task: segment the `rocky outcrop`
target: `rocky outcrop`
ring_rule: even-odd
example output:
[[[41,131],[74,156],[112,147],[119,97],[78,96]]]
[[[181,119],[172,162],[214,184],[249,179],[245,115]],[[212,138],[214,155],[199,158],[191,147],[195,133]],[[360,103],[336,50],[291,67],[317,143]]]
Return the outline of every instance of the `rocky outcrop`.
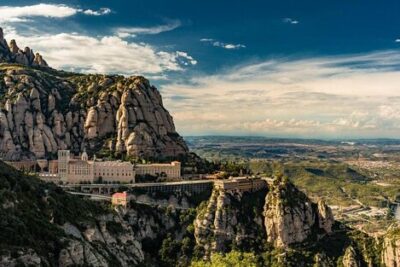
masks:
[[[264,212],[265,217],[264,222],[267,234],[267,238],[268,242],[272,243],[277,247],[287,247],[292,244],[302,242],[311,237],[330,233],[332,225],[334,221],[330,208],[321,202],[317,205],[309,200],[305,194],[300,191],[292,184],[284,178],[279,178],[274,181],[266,197]]]
[[[388,233],[383,237],[382,252],[382,263],[387,267],[400,267],[400,227],[398,226],[399,227],[394,227],[391,229],[389,229]]]
[[[342,263],[344,267],[360,267],[361,265],[361,263],[355,250],[352,246],[349,246],[345,251],[345,253],[342,260]]]
[[[313,258],[314,262],[313,267],[334,267],[335,265],[332,260],[328,257],[326,255],[324,252],[320,252],[320,253],[315,254],[314,259]]]
[[[120,76],[90,75],[82,75],[67,73],[45,68],[35,69],[12,65],[3,65],[0,69],[0,90],[4,95],[1,101],[0,120],[0,151],[6,160],[15,160],[27,158],[47,158],[53,155],[60,149],[69,149],[76,153],[80,152],[85,148],[90,153],[95,153],[100,150],[107,151],[111,154],[125,154],[135,157],[157,158],[162,157],[176,157],[187,153],[188,149],[185,143],[175,130],[173,119],[163,105],[159,91],[144,78],[135,76],[127,78]],[[4,47],[6,40],[0,38],[0,61],[7,62],[17,62],[28,66],[37,64],[45,66],[45,62],[40,55],[34,56],[30,49],[20,50],[15,41],[10,42],[10,46]]]
[[[33,66],[48,67],[47,63],[39,53],[34,54],[32,50],[28,47],[25,47],[23,50],[19,48],[15,40],[11,40],[8,45],[7,42],[4,38],[3,30],[0,27],[0,63],[16,63],[28,66]]]
[[[126,154],[136,157],[174,157],[187,153],[188,149],[182,138],[176,133],[173,121],[167,110],[163,107],[161,97],[157,89],[149,84],[144,78],[138,77],[123,78],[119,76],[113,77],[106,77],[100,75],[70,79],[64,79],[52,76],[49,84],[49,74],[44,72],[9,67],[0,71],[4,81],[0,86],[6,95],[3,101],[3,107],[0,111],[0,150],[7,159],[40,158],[49,157],[61,149],[70,149],[76,153],[81,151],[85,148],[92,153],[104,149],[114,153]]]
[[[258,239],[262,240],[265,235],[262,223],[262,204],[251,207],[251,210],[245,203],[250,203],[249,199],[256,198],[260,195],[240,194],[214,189],[208,202],[200,207],[195,221],[194,222],[196,243],[204,252],[207,257],[213,252],[224,252],[233,246],[238,247],[254,246]],[[257,194],[263,194],[262,191]]]
[[[115,258],[120,266],[129,266],[136,265],[144,260],[144,256],[140,242],[135,237],[135,235],[130,226],[117,214],[108,214],[97,218],[98,224],[92,224],[80,225],[80,228],[85,230],[80,230],[70,222],[63,225],[63,229],[68,236],[72,238],[68,242],[68,246],[61,250],[58,262],[59,266],[75,266],[79,265],[100,266],[110,266],[110,259]]]
[[[19,266],[36,266],[47,265],[49,264],[36,254],[38,253],[31,249],[18,249],[12,252],[1,253],[0,257],[0,266],[14,267]]]

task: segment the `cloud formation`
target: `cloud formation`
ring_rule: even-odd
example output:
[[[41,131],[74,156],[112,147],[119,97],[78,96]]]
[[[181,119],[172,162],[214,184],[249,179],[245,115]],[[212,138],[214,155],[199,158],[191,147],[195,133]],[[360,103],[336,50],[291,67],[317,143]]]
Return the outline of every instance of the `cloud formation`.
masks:
[[[115,30],[118,36],[122,38],[130,37],[134,37],[138,35],[145,35],[149,34],[151,35],[158,34],[164,32],[171,31],[181,26],[181,22],[178,20],[173,20],[168,23],[163,25],[159,25],[151,27],[120,27]]]
[[[197,61],[184,51],[165,51],[149,44],[136,42],[129,42],[123,39],[120,32],[103,36],[94,36],[73,32],[65,32],[61,29],[52,29],[53,34],[46,30],[51,24],[51,19],[71,17],[79,13],[90,16],[100,16],[112,13],[110,8],[102,8],[98,10],[82,9],[60,4],[38,4],[34,5],[16,7],[6,6],[0,6],[0,20],[3,24],[5,36],[8,40],[16,39],[20,47],[29,46],[36,51],[41,53],[52,67],[60,69],[89,73],[115,73],[129,75],[146,75],[155,79],[167,79],[166,73],[172,71],[181,71],[188,66],[196,65]],[[173,29],[180,25],[180,21],[173,21],[169,24],[150,28],[119,28],[129,34],[154,34]],[[38,21],[37,17],[47,17],[48,21]]]
[[[112,12],[110,8],[101,8],[98,10],[93,10],[91,9],[83,10],[83,13],[87,15],[99,16],[104,15],[110,14]]]
[[[164,86],[162,90],[166,105],[174,116],[178,130],[187,135],[196,134],[257,134],[283,136],[324,137],[398,137],[400,130],[400,74],[400,54],[397,50],[356,55],[299,59],[276,59],[234,67],[215,75],[194,77],[188,82],[180,82]]]
[[[202,42],[207,43],[208,43],[216,47],[219,47],[230,50],[235,49],[246,48],[246,46],[242,44],[234,44],[221,42],[214,39],[208,38],[203,38],[199,40]]]
[[[21,22],[29,20],[29,18],[38,17],[59,18],[63,18],[72,16],[78,13],[82,13],[88,15],[94,15],[96,16],[109,14],[112,11],[108,8],[103,8],[97,11],[91,10],[92,9],[84,10],[61,4],[46,4],[42,3],[34,5],[26,6],[0,6],[0,22]]]
[[[15,30],[9,28],[5,31],[7,39],[15,39],[21,47],[27,45],[31,45],[34,50],[41,53],[52,67],[66,70],[96,73],[116,73],[130,75],[136,74],[147,75],[154,75],[169,71],[182,71],[184,66],[194,65],[198,62],[186,53],[181,51],[172,52],[160,51],[151,45],[126,41],[117,36],[94,37],[75,33],[42,34],[27,36],[21,35]]]

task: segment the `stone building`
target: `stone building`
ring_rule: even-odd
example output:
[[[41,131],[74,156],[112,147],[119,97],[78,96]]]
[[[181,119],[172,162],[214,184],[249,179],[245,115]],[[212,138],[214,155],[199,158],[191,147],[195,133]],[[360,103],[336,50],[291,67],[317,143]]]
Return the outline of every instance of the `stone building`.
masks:
[[[236,177],[238,178],[225,179],[223,180],[215,180],[214,182],[214,186],[217,190],[218,189],[226,191],[239,192],[254,192],[266,187],[267,185],[266,181],[260,178]]]
[[[91,183],[113,183],[117,182],[124,183],[135,183],[135,172],[134,165],[129,162],[113,161],[98,161],[94,158],[93,160],[89,160],[86,152],[83,152],[81,158],[73,158],[68,150],[58,150],[58,165],[57,172],[62,182],[69,183],[80,183],[84,182]]]
[[[122,206],[126,207],[128,203],[128,197],[127,192],[124,192],[120,193],[114,193],[112,196],[111,201],[113,206]]]
[[[91,183],[135,183],[135,175],[146,175],[159,176],[169,178],[181,178],[181,163],[176,161],[164,164],[140,164],[134,165],[130,162],[114,161],[105,161],[93,159],[94,160],[89,160],[87,153],[83,152],[80,158],[72,157],[69,150],[58,150],[58,163],[52,162],[49,163],[49,172],[58,174],[62,182],[67,183],[80,183],[84,182]]]
[[[169,178],[181,178],[181,163],[177,161],[174,161],[170,163],[143,164],[139,164],[135,165],[136,175],[146,175],[159,176]]]

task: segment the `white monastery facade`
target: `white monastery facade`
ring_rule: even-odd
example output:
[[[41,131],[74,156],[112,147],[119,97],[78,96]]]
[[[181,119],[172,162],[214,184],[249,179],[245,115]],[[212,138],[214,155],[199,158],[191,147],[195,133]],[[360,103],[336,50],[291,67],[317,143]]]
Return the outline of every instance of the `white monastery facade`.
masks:
[[[93,160],[89,160],[87,153],[83,152],[80,158],[71,157],[70,150],[58,150],[58,158],[57,167],[52,169],[54,173],[55,169],[61,181],[65,183],[80,183],[84,182],[93,183],[113,183],[117,182],[124,183],[135,183],[135,175],[146,175],[161,176],[169,178],[181,178],[181,166],[180,162],[175,161],[168,164],[141,164],[135,165],[129,162],[115,161],[101,161],[94,158]]]

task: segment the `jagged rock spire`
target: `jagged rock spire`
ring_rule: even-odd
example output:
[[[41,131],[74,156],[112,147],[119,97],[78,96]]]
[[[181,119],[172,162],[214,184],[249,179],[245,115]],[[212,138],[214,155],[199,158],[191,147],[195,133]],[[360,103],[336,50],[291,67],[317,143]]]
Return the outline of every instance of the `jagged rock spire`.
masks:
[[[12,39],[9,44],[9,49],[10,47],[11,52],[15,54],[19,52],[20,49],[19,48],[15,40],[16,39]]]
[[[32,50],[28,47],[26,47],[22,51],[18,46],[16,40],[12,39],[8,45],[7,42],[4,38],[3,28],[0,28],[0,63],[3,62],[12,63],[16,63],[29,66],[35,66],[48,67],[47,63],[39,53],[34,54]]]
[[[48,64],[47,63],[39,53],[36,53],[34,57],[33,64],[31,65],[38,66],[46,66],[47,68]],[[31,51],[32,53],[32,50]]]
[[[299,190],[287,179],[282,177],[276,178],[267,195],[264,210],[265,222],[264,222],[267,234],[267,240],[278,247],[287,247],[292,244],[302,242],[313,235],[313,231],[317,231],[318,234],[330,234],[334,220],[331,209],[322,201],[318,204],[313,203],[304,193]]]

